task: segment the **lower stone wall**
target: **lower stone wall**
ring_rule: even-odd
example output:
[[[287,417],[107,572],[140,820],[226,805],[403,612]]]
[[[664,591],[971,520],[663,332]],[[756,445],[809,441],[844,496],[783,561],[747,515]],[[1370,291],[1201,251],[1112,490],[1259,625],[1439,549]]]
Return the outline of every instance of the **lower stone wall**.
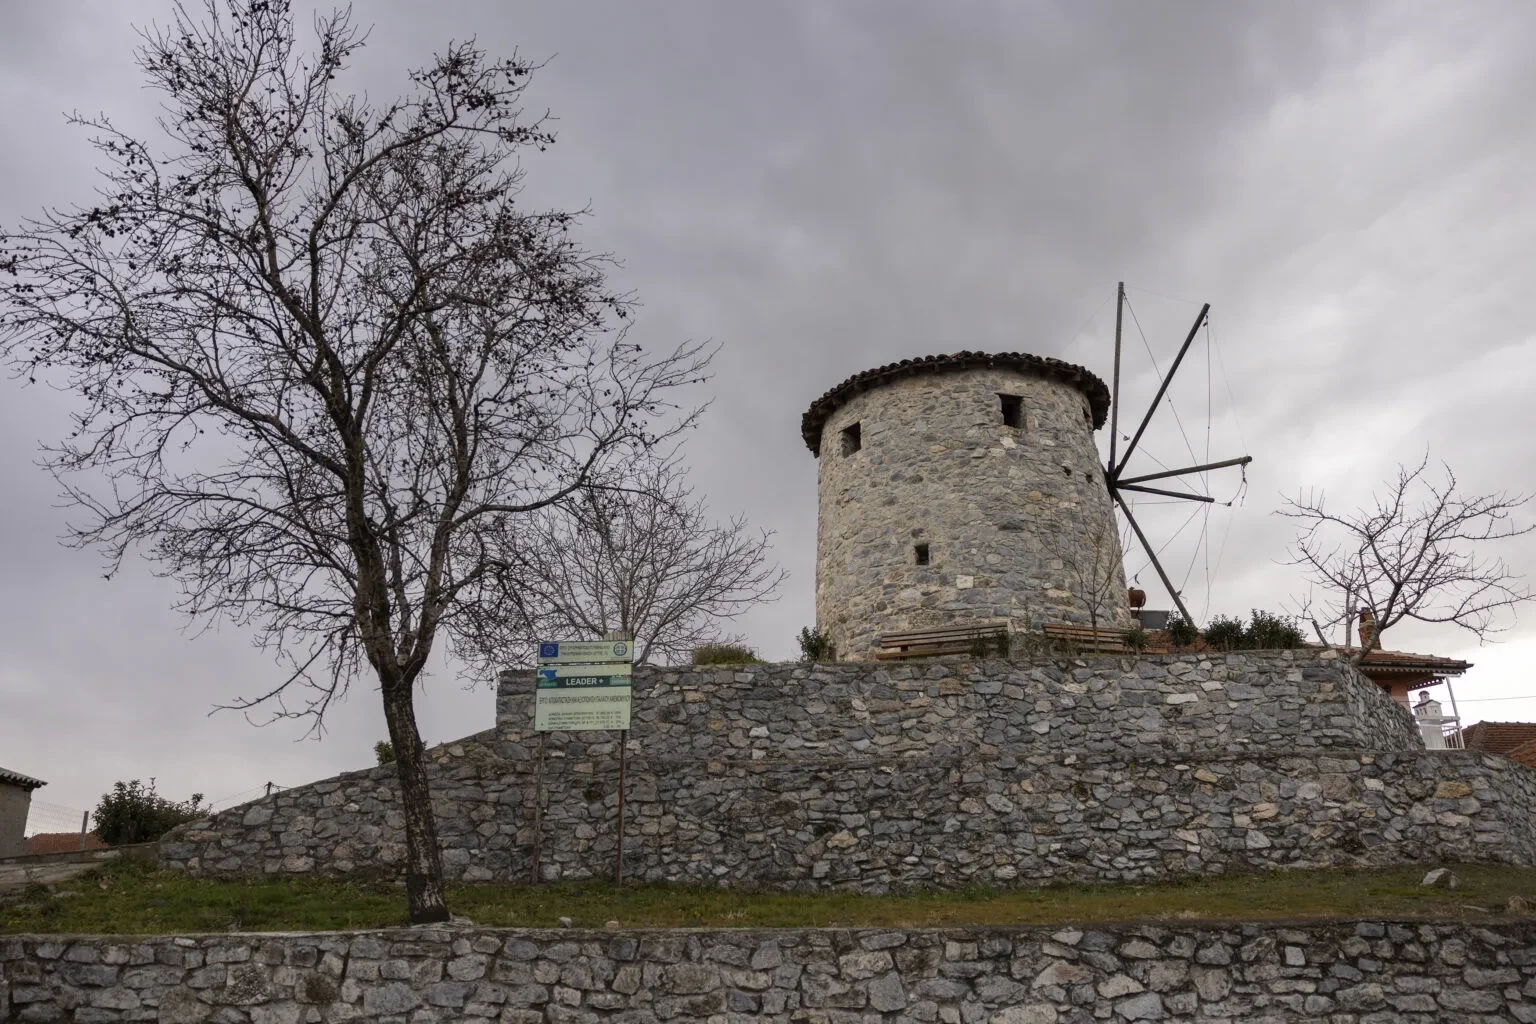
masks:
[[[1209,1023],[1330,1021],[1339,1024],[1487,1024],[1536,1021],[1536,925],[1528,920],[1488,926],[1373,921],[1318,925],[1201,925],[927,930],[794,930],[657,932],[526,931],[422,928],[360,933],[149,938],[0,937],[0,1021],[292,1024],[339,1021],[421,1022],[495,1020],[508,1024],[652,1024],[656,1022],[863,1024],[910,1022],[1050,1024],[1164,1020]]]
[[[898,664],[640,670],[627,747],[626,875],[650,881],[878,891],[901,887],[1129,880],[1258,868],[1442,861],[1536,863],[1536,772],[1503,759],[1462,752],[1426,751],[1408,713],[1330,652],[1282,652],[1023,662],[953,660]],[[530,678],[508,673],[499,692],[497,728],[431,751],[431,781],[446,872],[468,881],[588,878],[611,874],[618,835],[619,733],[536,733],[532,728]],[[405,853],[394,768],[385,766],[298,787],[179,828],[160,844],[163,864],[201,874],[398,873]]]
[[[1126,880],[1268,868],[1438,862],[1536,863],[1536,772],[1497,757],[1470,752],[1307,752],[1291,754],[1120,757],[1042,754],[1026,757],[755,759],[676,761],[629,755],[626,786],[625,877],[650,881],[878,891],[908,887]],[[580,760],[553,757],[543,764],[499,759],[489,736],[435,750],[433,789],[447,874],[466,881],[530,880],[537,840],[540,876],[547,880],[610,876],[617,842],[618,745]],[[161,845],[162,864],[204,875],[397,872],[404,852],[396,782],[383,767],[276,794],[220,820],[194,823],[172,832]],[[541,828],[534,830],[536,799],[543,804]]]

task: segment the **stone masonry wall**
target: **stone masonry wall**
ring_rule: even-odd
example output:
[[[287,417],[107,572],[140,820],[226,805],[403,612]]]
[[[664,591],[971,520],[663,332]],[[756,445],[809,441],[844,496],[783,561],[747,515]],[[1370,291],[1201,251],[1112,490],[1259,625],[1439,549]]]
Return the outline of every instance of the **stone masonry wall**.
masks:
[[[502,1024],[692,1024],[909,1024],[1070,1024],[1161,1020],[1213,1024],[1329,1021],[1333,1024],[1497,1024],[1536,1021],[1536,924],[1523,920],[1487,926],[1380,921],[1321,924],[1233,924],[924,930],[575,931],[416,928],[354,933],[136,938],[0,937],[0,1021],[116,1022],[149,1020],[169,1024],[307,1024],[340,1021],[392,1022],[498,1021]]]
[[[1271,867],[1440,861],[1536,863],[1536,773],[1504,759],[1468,752],[1426,752],[1407,712],[1335,659],[1301,651],[1134,659],[1102,657],[1046,664],[951,661],[899,665],[763,666],[713,670],[641,669],[627,755],[625,875],[654,881],[878,891],[915,885],[1038,884],[1054,880],[1120,880]],[[617,842],[618,734],[533,734],[527,675],[509,674],[502,685],[499,729],[432,750],[432,783],[446,870],[454,878],[525,880],[535,871],[548,880],[609,875]],[[404,854],[393,769],[374,768],[283,792],[175,830],[161,843],[161,862],[201,874],[397,872]]]
[[[1047,621],[1088,622],[1088,610],[1075,595],[1084,590],[1072,567],[1104,585],[1100,621],[1129,626],[1122,552],[1093,434],[1086,396],[1070,385],[1012,370],[975,369],[915,376],[884,383],[850,399],[825,422],[819,456],[817,621],[846,659],[865,658],[879,634],[974,620],[1009,620],[1016,631],[1028,631]],[[1024,425],[1014,429],[1002,423],[1000,393],[1021,397]],[[842,431],[858,422],[863,447],[851,455],[842,454]],[[915,563],[914,545],[928,544],[929,565]]]

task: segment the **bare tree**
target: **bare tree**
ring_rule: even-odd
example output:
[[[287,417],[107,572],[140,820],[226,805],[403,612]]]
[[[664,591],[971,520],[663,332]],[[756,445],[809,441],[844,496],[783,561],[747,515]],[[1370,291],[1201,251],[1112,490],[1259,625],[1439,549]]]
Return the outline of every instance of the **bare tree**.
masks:
[[[1089,527],[1085,538],[1086,544],[1069,547],[1062,560],[1067,576],[1068,588],[1088,614],[1090,626],[1096,634],[1099,620],[1107,608],[1113,608],[1112,601],[1126,601],[1128,592],[1123,587],[1123,572],[1117,540],[1101,522]]]
[[[182,586],[181,608],[196,620],[243,625],[286,666],[281,682],[233,706],[311,718],[313,728],[365,665],[379,686],[404,807],[409,918],[419,923],[448,917],[414,693],[440,632],[455,646],[469,620],[465,606],[489,577],[515,565],[496,553],[522,517],[614,478],[692,421],[667,396],[699,380],[709,357],[694,346],[651,358],[617,331],[629,303],[605,288],[605,260],[585,252],[567,234],[575,215],[522,209],[517,153],[552,141],[542,120],[525,121],[517,104],[534,65],[457,44],[411,75],[408,94],[383,106],[341,91],[335,82],[363,41],[344,12],[318,20],[315,52],[300,53],[287,0],[206,0],[196,17],[178,5],[171,26],[144,33],[138,64],[166,100],[156,146],[91,119],[106,178],[96,205],[49,211],[0,238],[0,354],[23,374],[62,380],[81,400],[71,436],[45,457],[84,519],[71,528],[74,542],[104,548],[114,572],[131,549],[141,549]]]
[[[1298,537],[1292,548],[1292,560],[1324,595],[1320,601],[1303,601],[1300,611],[1325,645],[1329,629],[1341,625],[1347,630],[1358,614],[1375,620],[1352,657],[1356,664],[1380,645],[1381,634],[1403,620],[1455,624],[1483,640],[1501,629],[1502,614],[1533,596],[1501,559],[1485,557],[1483,545],[1528,534],[1534,526],[1515,522],[1514,515],[1530,498],[1505,491],[1464,497],[1449,466],[1440,481],[1429,478],[1427,457],[1414,467],[1402,466],[1384,494],[1373,497],[1373,507],[1339,514],[1328,509],[1323,494],[1310,492],[1286,503],[1279,513],[1298,522]]]
[[[531,528],[519,531],[516,545],[504,544],[501,550],[518,552],[517,570],[487,578],[488,587],[499,587],[507,580],[529,580],[518,594],[488,594],[481,608],[499,610],[482,623],[484,657],[488,664],[506,663],[509,654],[534,636],[596,638],[615,630],[634,638],[637,662],[657,661],[686,662],[693,648],[704,644],[740,642],[740,636],[723,634],[720,626],[757,604],[773,600],[786,575],[771,560],[769,531],[753,531],[739,515],[723,523],[713,523],[673,462],[650,463],[625,487],[588,488],[559,505],[541,510]],[[521,617],[505,614],[515,606]]]

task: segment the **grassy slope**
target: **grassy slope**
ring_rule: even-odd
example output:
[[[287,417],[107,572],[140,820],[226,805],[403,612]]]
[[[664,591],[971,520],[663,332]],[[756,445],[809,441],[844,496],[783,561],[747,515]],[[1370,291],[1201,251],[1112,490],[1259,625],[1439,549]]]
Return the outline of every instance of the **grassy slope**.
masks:
[[[956,926],[1140,920],[1247,920],[1349,917],[1397,917],[1503,919],[1528,913],[1508,910],[1511,896],[1536,901],[1536,870],[1479,866],[1456,868],[1462,884],[1456,891],[1421,887],[1424,868],[1289,872],[1193,879],[1173,884],[1059,887],[1040,890],[993,890],[877,896],[842,893],[802,894],[640,886],[615,887],[600,883],[539,886],[458,886],[450,891],[450,907],[483,926],[553,927],[565,915],[578,927],[601,927],[610,919],[634,927]],[[0,933],[94,933],[105,934],[356,929],[403,924],[403,893],[396,885],[319,879],[237,882],[192,879],[122,860],[52,892],[38,888],[0,900]]]

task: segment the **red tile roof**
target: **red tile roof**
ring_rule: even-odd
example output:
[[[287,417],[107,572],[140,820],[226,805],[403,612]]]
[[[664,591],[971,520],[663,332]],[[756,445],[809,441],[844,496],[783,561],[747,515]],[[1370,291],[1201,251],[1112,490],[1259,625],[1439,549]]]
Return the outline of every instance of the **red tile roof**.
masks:
[[[39,833],[26,838],[24,850],[25,855],[51,854],[77,851],[81,849],[79,832],[71,833]],[[106,850],[109,846],[94,833],[86,833],[84,850]]]
[[[1536,740],[1531,740],[1520,744],[1507,752],[1505,756],[1512,760],[1530,767],[1536,768]]]
[[[1377,649],[1366,655],[1361,668],[1367,670],[1376,669],[1389,672],[1403,671],[1408,672],[1427,670],[1443,675],[1461,675],[1471,668],[1472,664],[1458,659]]]
[[[1484,721],[1476,723],[1463,729],[1462,736],[1466,749],[1506,755],[1518,748],[1536,742],[1536,723],[1505,723]]]

